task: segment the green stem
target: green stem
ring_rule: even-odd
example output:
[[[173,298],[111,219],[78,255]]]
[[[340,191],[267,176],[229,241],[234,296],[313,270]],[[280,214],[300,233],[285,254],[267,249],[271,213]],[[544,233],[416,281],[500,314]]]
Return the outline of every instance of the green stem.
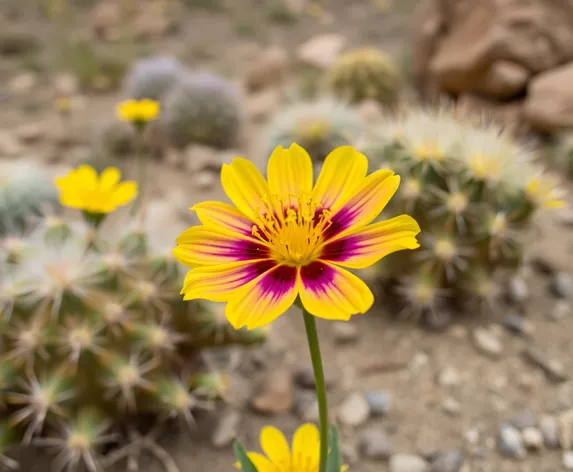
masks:
[[[137,168],[138,195],[131,210],[131,216],[136,215],[142,204],[144,199],[144,195],[146,176],[146,166],[145,157],[143,151],[143,130],[139,129],[136,134],[135,153],[136,154]]]
[[[327,468],[328,442],[328,409],[323,365],[321,355],[319,342],[316,325],[314,317],[303,308],[302,309],[303,315],[311,358],[315,379],[319,413],[320,441],[320,461],[319,472],[326,472]]]

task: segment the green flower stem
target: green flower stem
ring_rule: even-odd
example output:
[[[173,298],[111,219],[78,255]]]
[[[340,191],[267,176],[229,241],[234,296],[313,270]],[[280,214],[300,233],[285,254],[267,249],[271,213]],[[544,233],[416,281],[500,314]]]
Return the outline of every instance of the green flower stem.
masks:
[[[137,166],[138,195],[131,209],[131,216],[135,216],[141,207],[144,199],[144,194],[146,179],[146,163],[143,148],[143,133],[144,127],[140,125],[136,125],[136,136],[135,151]]]
[[[328,421],[328,409],[323,365],[321,355],[320,348],[315,319],[312,315],[302,308],[303,315],[311,359],[315,378],[316,390],[319,412],[320,446],[320,461],[319,472],[326,472],[327,468],[328,444],[328,432],[329,428]]]

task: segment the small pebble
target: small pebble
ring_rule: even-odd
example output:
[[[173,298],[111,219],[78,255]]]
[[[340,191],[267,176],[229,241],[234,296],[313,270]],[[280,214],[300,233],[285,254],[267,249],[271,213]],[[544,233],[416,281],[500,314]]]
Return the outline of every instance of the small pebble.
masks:
[[[462,452],[457,450],[453,450],[441,454],[432,462],[431,467],[431,472],[459,472],[462,467],[464,460],[464,456]]]
[[[295,380],[301,387],[310,389],[314,389],[316,385],[315,384],[314,372],[312,366],[309,361],[309,363],[299,367],[295,374]],[[329,363],[324,366],[324,373],[326,388],[328,389],[333,387],[336,383],[338,379],[337,373]]]
[[[447,387],[452,387],[460,385],[462,380],[460,375],[458,371],[454,367],[450,366],[445,366],[440,372],[437,379],[440,386]]]
[[[570,298],[573,293],[573,281],[571,277],[567,274],[563,272],[558,272],[551,280],[550,288],[554,295],[560,298]]]
[[[515,304],[521,304],[525,302],[529,297],[529,291],[527,285],[524,280],[520,277],[515,277],[510,280],[508,287],[508,292],[507,294],[509,301]]]
[[[356,392],[349,396],[339,405],[338,412],[338,418],[341,424],[348,426],[358,426],[366,422],[370,413],[369,405],[365,397],[362,393]]]
[[[230,411],[221,417],[212,437],[212,443],[215,448],[225,448],[231,444],[236,436],[239,423],[240,423],[241,417],[239,413],[235,411]]]
[[[569,316],[571,312],[571,306],[569,302],[565,300],[558,300],[553,307],[552,310],[547,313],[547,318],[553,321],[559,321]]]
[[[547,354],[536,346],[531,345],[524,350],[522,355],[530,363],[537,366],[543,370],[549,380],[556,383],[564,382],[568,379],[568,375],[564,367],[559,360],[549,358]]]
[[[392,397],[387,393],[383,391],[380,390],[376,391],[371,391],[366,393],[365,396],[370,409],[370,414],[373,416],[382,416],[388,413],[391,407],[392,403]]]
[[[540,430],[534,427],[527,427],[521,431],[523,442],[526,448],[532,450],[539,450],[543,447],[544,441],[543,435]]]
[[[536,418],[532,411],[528,410],[524,410],[514,416],[509,420],[509,424],[517,429],[522,430],[526,428],[535,427],[537,423]]]
[[[547,415],[542,415],[539,421],[539,427],[542,433],[544,439],[544,443],[546,447],[550,449],[554,449],[559,448],[559,427],[557,421],[553,416]]]
[[[442,403],[442,407],[446,413],[447,413],[453,416],[459,415],[461,411],[461,405],[457,400],[452,397],[446,397]]]
[[[377,428],[370,428],[363,432],[360,439],[360,448],[366,457],[370,459],[381,460],[387,460],[392,454],[392,447],[389,436],[384,430]]]
[[[307,422],[318,422],[319,416],[318,402],[316,397],[316,393],[308,391],[302,391],[297,393],[295,400],[294,408],[297,415],[302,421]]]
[[[533,330],[531,324],[525,319],[523,317],[516,314],[511,314],[504,317],[503,322],[503,326],[510,332],[520,335],[527,335],[531,334]]]
[[[522,458],[526,456],[526,453],[520,432],[512,426],[504,423],[499,429],[497,442],[498,448],[501,454],[507,457],[518,458]]]
[[[573,452],[569,451],[564,453],[562,457],[562,461],[563,465],[566,470],[573,470]]]
[[[358,338],[359,334],[356,324],[345,322],[336,322],[331,325],[334,341],[338,344],[347,344],[355,342]]]
[[[427,472],[429,469],[428,464],[420,457],[415,455],[403,454],[395,454],[390,458],[389,463],[389,468],[390,472]]]
[[[499,338],[493,334],[490,330],[483,328],[479,327],[474,330],[473,335],[474,342],[477,349],[484,354],[492,358],[499,358],[503,350],[503,345]]]

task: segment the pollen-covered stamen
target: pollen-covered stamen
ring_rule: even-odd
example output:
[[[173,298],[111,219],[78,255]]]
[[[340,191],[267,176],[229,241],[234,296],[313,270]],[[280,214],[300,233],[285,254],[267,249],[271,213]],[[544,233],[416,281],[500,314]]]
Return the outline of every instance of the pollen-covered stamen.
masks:
[[[467,195],[461,192],[455,192],[448,196],[447,202],[447,206],[450,211],[454,214],[458,215],[463,213],[467,209],[469,202]]]
[[[502,169],[500,164],[496,158],[480,154],[476,154],[469,159],[471,171],[476,179],[483,180],[487,180],[494,181],[500,178]]]
[[[442,148],[437,140],[433,140],[427,139],[423,143],[417,144],[412,147],[412,151],[416,156],[419,159],[423,161],[434,160],[441,160],[444,156]]]
[[[272,250],[276,259],[282,262],[297,265],[304,264],[316,258],[318,249],[323,240],[324,233],[332,223],[330,211],[323,208],[319,202],[315,202],[307,195],[298,195],[280,196],[272,195],[261,199],[261,206],[252,229],[252,234]]]

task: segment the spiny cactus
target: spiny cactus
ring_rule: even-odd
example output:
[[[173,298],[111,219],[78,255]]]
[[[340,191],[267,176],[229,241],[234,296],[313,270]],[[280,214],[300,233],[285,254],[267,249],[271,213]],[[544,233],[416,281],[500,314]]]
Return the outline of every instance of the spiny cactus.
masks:
[[[37,215],[44,209],[53,208],[57,203],[57,193],[44,170],[30,162],[24,161],[0,161],[0,235],[13,230],[19,231],[26,226],[27,220],[30,216]]]
[[[346,52],[337,59],[327,73],[326,80],[327,87],[338,97],[351,103],[355,103],[367,99],[374,99],[385,105],[391,105],[396,101],[400,79],[399,71],[391,58],[381,51],[375,48],[364,48]]]
[[[241,129],[243,118],[241,105],[238,94],[230,83],[221,76],[210,73],[203,72],[194,74],[188,74],[174,85],[165,97],[161,118],[161,122],[171,143],[177,147],[184,147],[191,143],[203,144],[217,148],[230,148],[237,144]]]
[[[370,136],[365,152],[381,166],[393,169],[403,178],[398,193],[387,210],[395,214],[408,213],[419,222],[421,229],[421,249],[411,253],[401,253],[385,259],[379,269],[388,290],[396,290],[402,308],[414,315],[439,316],[445,302],[465,303],[469,301],[488,306],[496,299],[498,284],[493,280],[500,274],[516,270],[522,262],[524,246],[538,207],[559,207],[562,194],[553,179],[540,171],[533,162],[534,155],[493,124],[473,125],[458,113],[442,108],[435,111],[410,109],[403,116],[387,121],[376,136]]]
[[[320,162],[334,149],[343,145],[355,144],[360,137],[363,124],[359,114],[355,109],[330,98],[323,98],[317,101],[308,102],[304,101],[293,103],[279,113],[269,124],[267,129],[264,152],[268,157],[279,144],[287,148],[294,142],[305,148],[316,162]]]
[[[13,435],[12,442],[34,443],[59,449],[57,466],[61,468],[83,462],[89,470],[94,470],[100,448],[112,440],[121,444],[122,436],[136,416],[148,414],[162,420],[177,416],[188,422],[194,409],[217,396],[219,373],[201,369],[202,349],[233,344],[253,344],[265,339],[262,331],[235,331],[205,304],[189,304],[179,294],[183,275],[168,248],[152,251],[153,242],[138,225],[129,225],[119,237],[108,237],[104,225],[98,232],[91,226],[50,217],[20,240],[2,241],[0,245],[0,401],[0,454],[4,453],[8,444],[4,434],[6,427]]]
[[[125,79],[124,84],[124,93],[128,98],[138,100],[147,98],[152,100],[161,101],[167,92],[187,71],[184,65],[179,62],[176,58],[168,56],[155,56],[141,59],[132,66]]]

